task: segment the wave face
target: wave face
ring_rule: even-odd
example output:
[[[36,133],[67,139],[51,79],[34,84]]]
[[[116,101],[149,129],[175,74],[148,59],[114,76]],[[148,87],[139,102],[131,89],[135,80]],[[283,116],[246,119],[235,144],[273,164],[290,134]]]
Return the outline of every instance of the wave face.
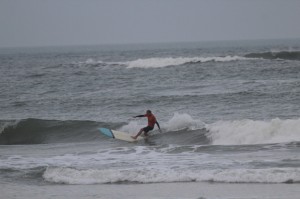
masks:
[[[4,121],[0,122],[1,126],[0,139],[0,144],[4,145],[19,144],[35,144],[56,143],[69,142],[90,141],[94,139],[97,135],[95,130],[101,123],[90,121],[64,121],[52,120],[30,119],[23,119],[25,120],[13,121]],[[84,136],[88,134],[90,136]]]
[[[246,54],[245,57],[250,58],[257,58],[270,59],[274,59],[291,60],[300,60],[300,51],[290,51],[292,52],[286,51],[282,51],[278,52],[270,52],[258,53],[254,53]]]

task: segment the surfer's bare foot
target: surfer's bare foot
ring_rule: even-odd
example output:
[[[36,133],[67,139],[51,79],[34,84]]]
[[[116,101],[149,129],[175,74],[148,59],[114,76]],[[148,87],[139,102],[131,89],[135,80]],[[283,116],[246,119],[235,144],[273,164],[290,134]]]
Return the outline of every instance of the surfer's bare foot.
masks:
[[[130,136],[132,137],[131,138],[136,139],[138,138],[134,136]]]

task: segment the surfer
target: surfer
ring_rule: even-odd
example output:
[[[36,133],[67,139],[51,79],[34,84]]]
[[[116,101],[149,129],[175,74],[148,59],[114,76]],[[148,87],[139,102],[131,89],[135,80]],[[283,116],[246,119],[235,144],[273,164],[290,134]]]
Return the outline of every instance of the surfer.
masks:
[[[137,134],[136,136],[130,136],[134,139],[138,139],[136,138],[141,135],[143,131],[144,133],[144,135],[147,136],[149,131],[153,130],[156,123],[158,127],[160,132],[161,132],[160,126],[156,119],[156,118],[152,113],[150,110],[147,110],[145,115],[139,115],[134,117],[134,118],[141,117],[147,117],[148,119],[148,125],[145,127],[141,129],[140,130]]]

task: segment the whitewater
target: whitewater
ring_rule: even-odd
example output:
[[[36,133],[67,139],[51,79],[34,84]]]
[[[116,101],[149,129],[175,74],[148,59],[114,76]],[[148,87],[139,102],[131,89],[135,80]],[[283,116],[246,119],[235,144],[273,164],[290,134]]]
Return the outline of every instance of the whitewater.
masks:
[[[50,197],[73,198],[89,197],[94,198],[159,198],[159,194],[166,194],[164,198],[196,198],[200,196],[199,190],[210,193],[213,198],[249,198],[249,187],[261,194],[252,198],[275,198],[282,193],[283,198],[295,198],[299,195],[300,171],[300,107],[300,44],[299,40],[225,42],[220,46],[216,42],[196,43],[98,46],[0,49],[0,83],[1,87],[0,98],[0,186],[1,194],[8,197],[14,193],[21,198],[20,192],[27,198],[43,198],[44,194]],[[145,118],[133,118],[133,116],[144,114],[147,109],[152,110],[161,126],[162,133],[155,127],[147,139],[134,143],[129,143],[111,139],[101,134],[97,128],[103,127],[118,130],[134,135],[148,123]],[[65,190],[69,190],[69,196],[64,195]],[[270,190],[267,195],[261,193],[266,190]],[[235,194],[225,196],[228,191]]]

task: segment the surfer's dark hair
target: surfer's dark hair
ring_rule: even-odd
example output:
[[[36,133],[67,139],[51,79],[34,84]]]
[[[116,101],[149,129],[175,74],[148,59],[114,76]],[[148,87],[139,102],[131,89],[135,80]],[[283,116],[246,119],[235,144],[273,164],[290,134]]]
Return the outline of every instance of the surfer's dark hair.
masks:
[[[152,113],[151,110],[147,110],[146,112],[148,113]]]

